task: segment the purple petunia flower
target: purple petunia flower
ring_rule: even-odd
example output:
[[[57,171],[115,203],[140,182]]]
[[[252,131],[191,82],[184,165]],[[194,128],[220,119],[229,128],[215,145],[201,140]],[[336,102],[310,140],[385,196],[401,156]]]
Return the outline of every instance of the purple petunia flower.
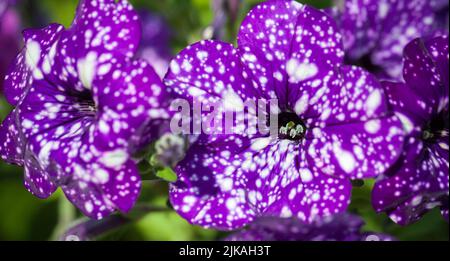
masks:
[[[353,61],[358,61],[380,67],[381,71],[380,76],[390,79],[401,79],[402,69],[402,53],[403,49],[407,43],[416,38],[421,36],[438,34],[443,28],[439,28],[436,23],[437,15],[434,10],[434,1],[424,0],[346,0],[340,2],[334,7],[328,11],[336,18],[338,25],[343,35],[344,47],[347,57]]]
[[[19,48],[20,22],[19,17],[14,9],[10,6],[13,1],[0,0],[0,49],[3,50],[0,54],[0,93],[3,89],[3,79],[7,71],[8,66],[14,58]]]
[[[80,2],[73,24],[67,29],[57,24],[52,24],[43,29],[31,29],[24,31],[25,47],[17,57],[5,81],[5,97],[15,108],[0,127],[0,156],[8,162],[25,167],[25,187],[38,198],[47,198],[60,186],[70,201],[89,217],[99,219],[117,209],[126,213],[134,204],[140,191],[140,179],[133,155],[158,135],[158,126],[169,117],[166,107],[166,93],[158,76],[146,62],[131,59],[139,44],[141,29],[137,14],[126,0],[86,0]]]
[[[314,220],[312,223],[305,223],[296,218],[287,218],[265,217],[259,219],[254,222],[246,229],[228,236],[225,240],[228,241],[389,241],[396,240],[392,237],[387,235],[377,233],[361,232],[364,222],[359,216],[343,213]]]
[[[349,202],[351,187],[350,178],[374,177],[384,172],[399,156],[403,139],[403,133],[400,121],[388,113],[383,89],[372,75],[356,67],[344,66],[341,37],[333,20],[322,12],[294,1],[272,0],[258,5],[248,13],[241,27],[238,38],[239,47],[235,48],[230,44],[217,41],[202,41],[186,48],[172,61],[165,82],[178,96],[191,101],[209,101],[222,100],[225,106],[238,108],[243,106],[244,101],[278,99],[279,108],[275,113],[279,120],[279,136],[273,139],[270,135],[223,134],[209,135],[203,133],[189,149],[186,158],[175,167],[179,178],[170,188],[170,200],[178,213],[192,223],[207,227],[222,229],[235,229],[243,226],[260,216],[295,216],[309,222],[318,216],[325,216],[346,210]]]
[[[138,57],[145,60],[150,63],[160,77],[163,78],[167,72],[170,60],[172,57],[170,46],[171,31],[165,20],[162,17],[154,15],[148,12],[140,12],[140,16],[142,23],[142,39],[138,53]]]
[[[386,173],[384,178],[377,182],[373,191],[373,205],[378,212],[386,211],[394,222],[404,225],[417,220],[429,210],[435,207],[440,207],[444,216],[448,221],[449,171],[449,79],[449,59],[448,36],[428,39],[416,39],[406,46],[404,52],[404,83],[384,82],[383,84],[387,91],[392,108],[403,122],[407,135],[405,140],[404,151],[398,162]]]

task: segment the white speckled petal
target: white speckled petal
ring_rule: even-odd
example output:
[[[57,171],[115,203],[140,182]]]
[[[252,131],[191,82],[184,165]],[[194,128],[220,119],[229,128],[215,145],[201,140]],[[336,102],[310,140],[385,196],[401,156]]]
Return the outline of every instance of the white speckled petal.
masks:
[[[448,37],[438,37],[428,40],[418,38],[408,44],[404,50],[404,65],[403,72],[405,81],[409,88],[423,98],[426,105],[433,107],[433,112],[436,112],[443,103],[448,102],[448,85],[449,83],[448,78],[449,58]]]
[[[72,50],[76,50],[76,48],[93,50],[97,49],[113,51],[131,56],[137,51],[141,36],[141,24],[138,14],[133,8],[128,0],[81,0],[75,18],[70,28],[64,36],[68,38],[72,37],[73,46],[69,46]]]
[[[75,171],[73,179],[63,186],[62,188],[68,199],[82,211],[87,216],[96,219],[101,219],[115,211],[119,210],[124,213],[128,212],[134,205],[137,200],[141,186],[139,174],[135,163],[131,160],[128,160],[116,168],[97,166],[95,164],[86,166],[86,168],[82,161],[80,166],[75,164]]]
[[[247,67],[263,92],[276,97],[280,100],[280,108],[285,110],[289,97],[297,95],[295,93],[302,83],[308,85],[327,74],[330,68],[342,63],[343,55],[341,37],[336,28],[334,21],[324,13],[293,1],[272,0],[260,4],[251,10],[241,26],[238,38],[239,49],[242,61]]]
[[[448,190],[449,178],[448,173],[449,169],[448,154],[448,149],[445,155],[440,155],[437,149],[424,148],[424,144],[420,141],[411,137],[405,147],[405,151],[397,166],[386,173],[386,177],[377,182],[372,193],[372,202],[375,209],[379,212],[386,211],[393,221],[399,224],[404,225],[417,221],[427,212],[435,207],[448,208]]]
[[[42,168],[37,159],[27,151],[25,154],[26,158],[24,161],[24,185],[28,191],[37,197],[43,199],[45,199],[52,195],[57,189],[57,185],[52,182],[52,175],[49,175],[46,170],[42,169]]]
[[[33,80],[33,78],[42,79],[44,76],[42,70],[43,64],[50,65],[50,60],[49,53],[55,43],[59,38],[64,28],[62,25],[56,24],[52,24],[42,29],[28,29],[23,32],[25,45],[20,53],[13,62],[5,79],[4,86],[4,94],[8,102],[13,106],[17,105],[27,88]]]
[[[334,175],[339,175],[343,174],[352,179],[370,178],[378,176],[388,169],[400,156],[403,144],[404,136],[403,127],[399,119],[395,115],[382,118],[374,119],[366,122],[354,123],[341,125],[329,126],[321,129],[317,128],[312,129],[307,136],[308,143],[307,148],[309,159],[314,163],[311,167],[322,169],[323,173],[328,173]]]
[[[349,180],[343,176],[334,176],[325,174],[319,170],[315,173],[305,161],[305,154],[297,143],[286,141],[269,141],[262,147],[251,146],[236,154],[231,154],[226,151],[216,151],[208,147],[196,144],[188,151],[186,159],[179,164],[176,170],[179,177],[178,181],[171,186],[171,202],[177,212],[192,223],[207,227],[212,227],[225,230],[238,228],[247,224],[257,216],[295,216],[309,222],[318,216],[324,216],[343,211],[348,207],[351,187]],[[254,144],[261,141],[253,140]]]
[[[188,47],[182,51],[171,61],[169,71],[164,80],[165,83],[176,98],[180,98],[189,102],[191,110],[196,110],[197,106],[201,104],[203,108],[202,114],[203,126],[208,126],[206,122],[209,111],[204,107],[211,106],[217,109],[216,122],[221,122],[221,126],[215,129],[211,129],[212,135],[202,135],[198,142],[203,144],[216,143],[222,142],[223,149],[229,149],[234,146],[237,149],[249,143],[246,137],[253,134],[244,133],[245,130],[236,131],[241,135],[232,135],[224,134],[232,130],[226,129],[223,119],[225,115],[224,111],[234,111],[234,116],[238,112],[243,111],[248,101],[253,102],[255,106],[259,98],[267,100],[271,98],[261,90],[256,88],[257,84],[249,77],[251,76],[242,64],[237,51],[231,44],[215,41],[202,41]],[[191,131],[195,134],[201,134],[195,125],[199,126],[198,122],[194,122],[191,118]],[[244,127],[245,122],[241,119],[235,116],[232,122]]]
[[[237,50],[231,44],[217,41],[212,41],[206,40],[194,44],[186,48],[175,57],[170,64],[170,69],[164,80],[167,85],[181,98],[189,98],[189,100],[206,101],[213,102],[219,99],[228,97],[225,95],[230,92],[230,99],[235,97],[242,103],[248,100],[265,94],[260,90],[256,96],[257,91],[254,87],[249,75],[240,62]],[[239,101],[233,101],[229,100],[235,104]]]
[[[19,137],[17,128],[15,122],[15,115],[17,114],[13,110],[3,121],[0,127],[0,155],[1,159],[9,163],[13,164],[22,165],[23,163],[22,147],[16,139]]]
[[[385,116],[389,113],[384,89],[374,76],[360,68],[353,66],[343,66],[338,69],[329,72],[327,76],[322,78],[321,84],[315,87],[309,87],[297,95],[298,100],[293,99],[291,104],[298,104],[305,98],[304,107],[301,111],[293,110],[299,113],[299,117],[307,119],[307,124],[312,127],[320,127],[336,125],[348,123],[359,123]]]
[[[224,230],[236,229],[245,225],[254,218],[255,213],[248,203],[246,197],[245,183],[240,178],[243,173],[239,169],[242,162],[238,160],[232,161],[238,157],[229,153],[220,153],[201,145],[195,144],[189,150],[185,159],[177,166],[176,170],[178,177],[178,181],[172,184],[170,188],[170,200],[175,210],[183,217],[193,224]]]
[[[249,204],[261,215],[288,217],[294,216],[306,222],[311,222],[317,218],[341,212],[346,210],[350,201],[351,184],[348,178],[343,175],[330,175],[317,168],[309,161],[306,154],[307,148],[306,143],[302,144],[286,140],[282,140],[275,143],[258,152],[247,152],[242,155],[243,161],[242,168],[246,174],[248,181],[245,181]]]

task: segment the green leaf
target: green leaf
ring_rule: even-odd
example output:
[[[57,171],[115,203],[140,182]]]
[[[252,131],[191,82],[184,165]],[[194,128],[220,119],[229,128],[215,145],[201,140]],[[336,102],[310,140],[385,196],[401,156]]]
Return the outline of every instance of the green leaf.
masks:
[[[0,122],[4,119],[5,119],[8,114],[12,109],[12,108],[8,103],[4,97],[0,95]]]
[[[64,1],[56,0],[42,0],[38,2],[45,11],[45,13],[50,21],[60,23],[66,27],[70,26],[74,17],[75,11],[79,1],[73,0],[68,0]]]
[[[58,222],[55,227],[52,235],[49,240],[58,240],[59,238],[75,219],[76,217],[76,210],[74,206],[65,198],[61,189],[59,189],[58,192]]]
[[[176,182],[177,180],[177,176],[175,172],[169,167],[167,167],[163,169],[157,171],[156,176],[166,181],[171,182]]]

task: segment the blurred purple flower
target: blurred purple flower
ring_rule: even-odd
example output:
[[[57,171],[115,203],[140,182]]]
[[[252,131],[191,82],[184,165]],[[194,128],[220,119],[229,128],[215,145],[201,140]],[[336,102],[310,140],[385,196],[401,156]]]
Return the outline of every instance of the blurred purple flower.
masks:
[[[3,84],[4,78],[7,72],[8,67],[16,55],[19,50],[20,40],[20,19],[18,15],[15,10],[11,6],[12,1],[0,0],[0,50],[2,50],[0,53],[0,94],[3,89]]]
[[[146,62],[131,59],[138,47],[141,32],[138,15],[126,0],[85,0],[80,2],[72,26],[67,29],[56,23],[42,29],[29,29],[24,31],[25,46],[11,67],[5,82],[5,98],[15,108],[0,126],[0,157],[8,162],[25,167],[25,187],[38,198],[47,198],[60,186],[70,201],[89,217],[99,219],[116,210],[127,212],[136,202],[141,186],[139,173],[132,156],[158,136],[159,125],[169,117],[166,93],[160,78]]]
[[[344,213],[335,215],[317,219],[310,223],[305,223],[296,218],[287,218],[265,217],[257,219],[255,222],[251,223],[249,227],[239,232],[232,234],[225,239],[227,241],[389,241],[396,240],[392,237],[384,234],[365,232],[361,232],[364,222],[359,216]]]
[[[186,157],[176,168],[179,180],[170,187],[170,200],[178,213],[192,223],[207,227],[222,229],[234,229],[244,226],[259,216],[296,216],[305,221],[343,211],[347,208],[350,199],[351,179],[374,177],[382,173],[399,157],[403,140],[403,133],[400,121],[389,113],[382,86],[373,76],[360,68],[343,65],[343,55],[341,37],[333,20],[323,12],[294,1],[272,0],[258,5],[249,12],[242,25],[238,37],[238,49],[229,44],[217,41],[203,41],[187,47],[172,62],[164,83],[180,97],[190,101],[221,101],[229,107],[238,108],[244,106],[244,102],[277,99],[279,106],[272,114],[279,119],[278,138],[259,133],[252,135],[247,133],[208,135],[202,133],[196,143],[190,147]],[[286,128],[291,128],[295,135],[286,136]]]
[[[438,24],[439,28],[445,29],[448,33],[449,27],[449,0],[430,0],[434,13],[435,13],[436,21]]]
[[[449,170],[449,59],[448,36],[428,39],[417,39],[409,43],[404,49],[404,82],[400,83],[388,82],[383,83],[389,97],[392,108],[403,122],[407,135],[402,156],[398,162],[376,184],[373,191],[373,205],[378,212],[384,211],[388,213],[391,219],[398,224],[405,225],[420,219],[423,214],[436,207],[440,207],[444,216],[448,221]]]
[[[436,22],[438,19],[433,7],[442,6],[441,0],[430,1],[425,0],[337,0],[337,6],[328,10],[336,19],[339,27],[343,35],[344,47],[348,59],[353,62],[358,61],[365,64],[369,67],[378,67],[381,69],[380,76],[384,78],[400,80],[402,72],[402,51],[406,44],[417,37],[426,36],[438,35],[445,29]]]
[[[7,0],[0,0],[0,18],[1,18],[8,7],[9,4]]]
[[[137,56],[151,64],[161,79],[164,77],[168,70],[170,59],[172,58],[170,42],[171,34],[171,30],[163,17],[155,15],[145,11],[140,12],[140,17],[142,24],[142,37],[139,50]]]

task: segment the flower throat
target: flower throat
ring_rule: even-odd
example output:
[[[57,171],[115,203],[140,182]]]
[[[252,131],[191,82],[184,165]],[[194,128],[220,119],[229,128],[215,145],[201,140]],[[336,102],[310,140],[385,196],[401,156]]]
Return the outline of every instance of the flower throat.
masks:
[[[298,115],[292,112],[283,112],[278,115],[278,137],[281,139],[286,139],[296,141],[302,140],[305,136],[306,130],[306,126],[302,120],[298,116]]]

